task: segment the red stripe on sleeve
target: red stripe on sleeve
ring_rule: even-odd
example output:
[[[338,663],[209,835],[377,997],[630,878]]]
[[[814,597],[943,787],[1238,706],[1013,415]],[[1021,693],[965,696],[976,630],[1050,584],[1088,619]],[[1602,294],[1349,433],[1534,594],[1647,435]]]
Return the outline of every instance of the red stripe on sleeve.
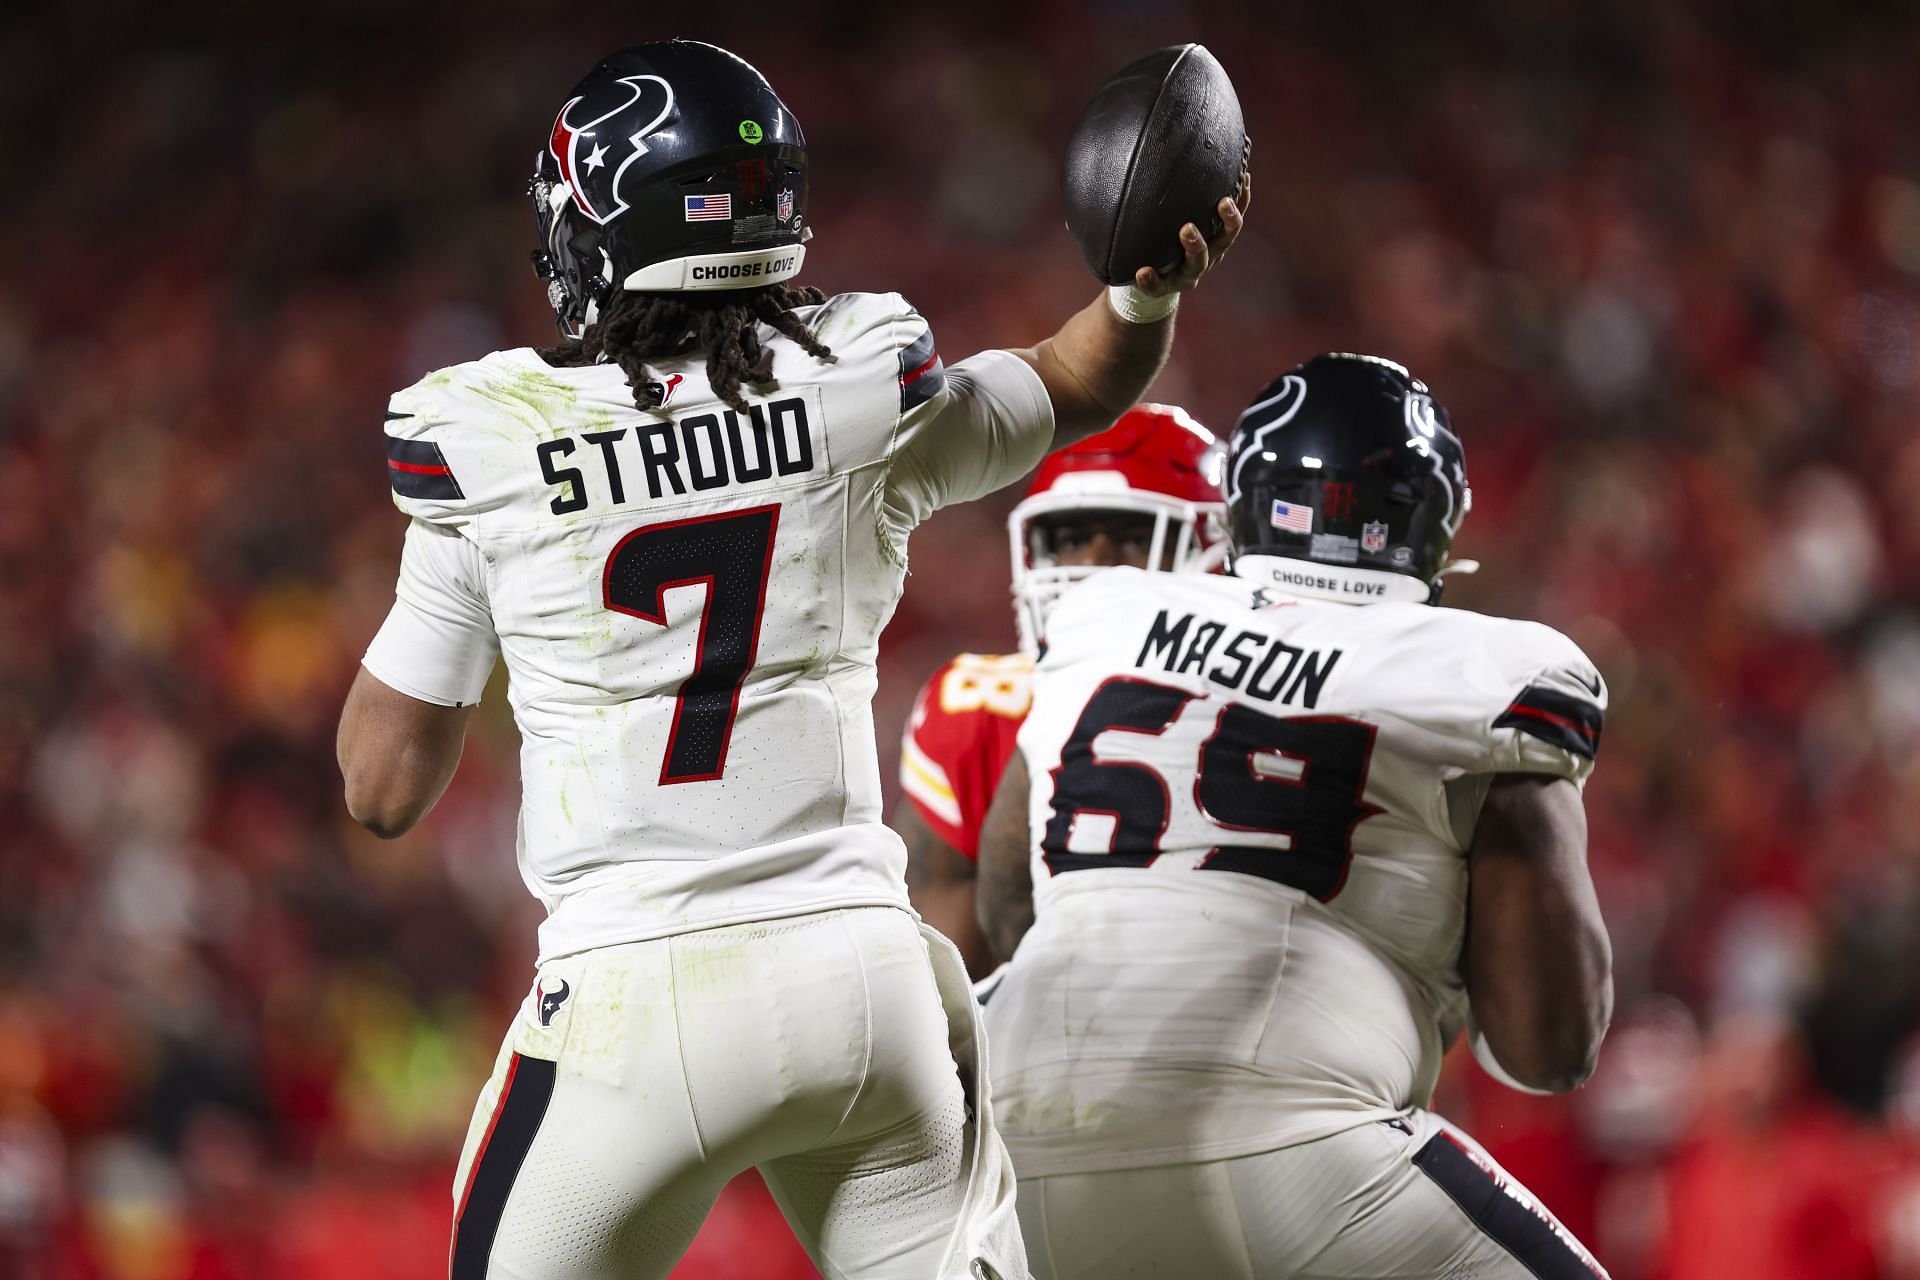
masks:
[[[915,369],[901,377],[900,384],[903,388],[917,380],[939,362],[937,349],[926,361]]]
[[[1594,735],[1592,729],[1565,717],[1537,708],[1514,702],[1507,710],[1507,714],[1516,714],[1529,716],[1549,722],[1577,733],[1583,738],[1592,739]]]
[[[389,459],[388,465],[391,469],[414,474],[439,475],[451,476],[451,470],[449,466],[406,463],[397,460]]]

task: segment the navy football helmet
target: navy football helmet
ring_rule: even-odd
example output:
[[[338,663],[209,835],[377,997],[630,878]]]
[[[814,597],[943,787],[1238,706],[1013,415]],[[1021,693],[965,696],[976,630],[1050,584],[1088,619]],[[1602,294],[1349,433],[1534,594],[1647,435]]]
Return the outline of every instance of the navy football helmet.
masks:
[[[1375,583],[1382,598],[1436,600],[1451,543],[1471,504],[1463,450],[1446,411],[1428,388],[1401,365],[1371,355],[1323,354],[1297,366],[1263,389],[1240,417],[1230,438],[1225,480],[1229,550],[1236,564],[1253,557],[1276,557],[1351,568],[1343,574]],[[1414,578],[1426,590],[1394,583]]]
[[[529,188],[541,242],[532,257],[564,335],[577,336],[595,320],[616,289],[659,291],[739,289],[784,281],[799,272],[810,231],[805,225],[806,163],[804,138],[797,120],[757,70],[731,53],[710,44],[674,39],[642,45],[609,55],[572,90],[554,121]]]

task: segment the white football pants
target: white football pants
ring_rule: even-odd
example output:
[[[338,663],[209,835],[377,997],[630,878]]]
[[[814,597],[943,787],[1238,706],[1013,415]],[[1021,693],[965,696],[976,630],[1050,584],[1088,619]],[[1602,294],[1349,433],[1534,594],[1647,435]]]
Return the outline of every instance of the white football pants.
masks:
[[[1465,1134],[1427,1111],[1413,1110],[1395,1121],[1368,1123],[1322,1140],[1236,1159],[1018,1180],[1018,1211],[1035,1276],[1043,1280],[1091,1280],[1095,1277],[1203,1277],[1222,1280],[1606,1280],[1606,1272],[1550,1213]]]
[[[596,950],[548,963],[516,1019],[477,1105],[457,1175],[451,1280],[647,1280],[666,1276],[689,1245],[724,1184],[756,1165],[797,1237],[829,1280],[917,1280],[970,1274],[959,1236],[967,1190],[967,1110],[927,947],[912,916],[891,908],[863,908],[708,930]]]

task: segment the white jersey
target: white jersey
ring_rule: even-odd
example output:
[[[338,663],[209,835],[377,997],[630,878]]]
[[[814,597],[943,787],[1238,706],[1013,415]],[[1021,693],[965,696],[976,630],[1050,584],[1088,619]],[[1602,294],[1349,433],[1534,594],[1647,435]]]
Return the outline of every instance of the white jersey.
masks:
[[[1035,922],[987,1007],[1003,1129],[1022,1177],[1244,1155],[1315,1139],[1425,1103],[1466,1004],[1458,964],[1464,937],[1467,847],[1491,775],[1527,771],[1584,781],[1592,766],[1606,701],[1599,677],[1575,645],[1546,626],[1415,604],[1346,605],[1291,596],[1233,577],[1171,575],[1113,568],[1074,587],[1055,608],[1020,746],[1030,772]]]
[[[764,325],[759,336],[773,354],[773,387],[746,390],[750,412],[729,410],[709,389],[702,357],[652,363],[667,398],[659,411],[642,412],[617,365],[556,369],[525,348],[440,371],[392,397],[386,426],[396,505],[412,516],[396,609],[365,658],[370,672],[401,692],[446,705],[476,701],[499,647],[522,740],[521,875],[551,913],[541,930],[542,959],[699,928],[854,905],[906,905],[902,843],[881,821],[881,789],[871,713],[878,639],[902,592],[909,532],[939,506],[987,494],[1030,470],[1051,440],[1052,407],[1035,372],[1010,352],[987,352],[944,370],[926,322],[897,295],[848,294],[795,312],[834,353],[823,362]]]

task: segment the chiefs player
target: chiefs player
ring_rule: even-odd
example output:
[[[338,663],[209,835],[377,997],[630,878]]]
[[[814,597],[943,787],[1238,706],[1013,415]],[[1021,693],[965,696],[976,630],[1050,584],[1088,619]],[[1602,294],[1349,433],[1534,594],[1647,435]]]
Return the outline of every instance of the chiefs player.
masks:
[[[1027,495],[1010,513],[1013,597],[1022,651],[1006,655],[960,654],[934,673],[920,691],[902,745],[901,768],[904,797],[891,822],[907,845],[909,895],[925,920],[957,943],[976,979],[995,966],[975,915],[974,884],[980,827],[1029,707],[1034,656],[1040,648],[1046,611],[1068,585],[1101,567],[1124,565],[1181,572],[1205,568],[1217,543],[1224,512],[1219,489],[1220,455],[1214,437],[1182,408],[1144,403],[1128,412],[1111,428],[1044,460]]]

